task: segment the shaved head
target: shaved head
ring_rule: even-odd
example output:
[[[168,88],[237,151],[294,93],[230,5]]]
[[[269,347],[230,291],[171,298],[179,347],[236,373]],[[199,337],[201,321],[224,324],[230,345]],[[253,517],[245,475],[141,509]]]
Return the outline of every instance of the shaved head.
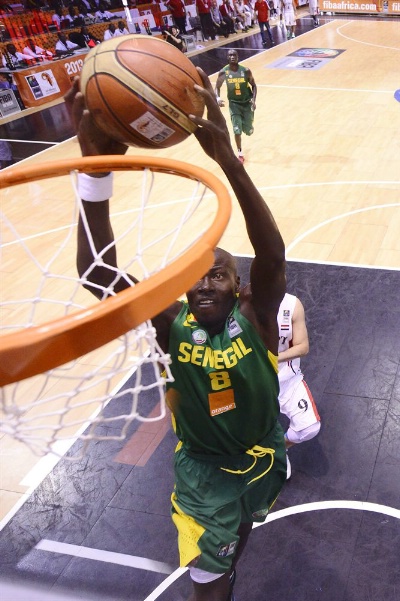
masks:
[[[231,253],[219,247],[217,247],[214,252],[215,258],[215,263],[223,261],[221,262],[225,263],[235,274],[236,276],[237,272],[237,265],[236,260]]]

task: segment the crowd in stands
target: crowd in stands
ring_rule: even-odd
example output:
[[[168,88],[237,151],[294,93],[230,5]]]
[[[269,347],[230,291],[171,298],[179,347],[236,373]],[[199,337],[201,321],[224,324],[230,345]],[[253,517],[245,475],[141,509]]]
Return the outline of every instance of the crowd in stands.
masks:
[[[220,35],[227,37],[236,31],[245,31],[254,26],[257,21],[254,4],[257,0],[185,0],[143,0],[128,0],[128,8],[134,8],[142,4],[151,4],[159,12],[164,9],[171,14],[174,26],[184,35],[196,28],[201,31],[204,40],[213,39]],[[122,0],[21,0],[22,4],[11,4],[0,1],[0,17],[14,13],[19,5],[26,12],[46,13],[46,22],[42,24],[44,29],[57,31],[91,25],[95,23],[108,22],[115,19],[112,11],[124,9]],[[10,31],[9,39],[14,37]],[[49,21],[49,12],[51,16]]]
[[[78,49],[88,48],[114,37],[129,34],[127,22],[114,13],[122,9],[122,0],[45,0],[24,0],[23,10],[33,15],[42,14],[45,10],[47,22],[43,23],[42,33],[47,33],[52,45],[45,44],[46,38],[34,35],[40,27],[37,20],[30,25],[16,27],[4,37],[5,25],[11,20],[5,18],[6,11],[15,11],[15,3],[11,6],[4,2],[0,5],[0,25],[2,22],[2,59],[3,67],[10,69],[29,66],[43,60],[49,60],[71,54]],[[189,33],[199,33],[202,41],[218,39],[239,32],[246,32],[258,24],[257,9],[258,0],[185,0],[153,0],[152,8],[158,9],[158,30],[167,41],[185,52],[187,48],[184,36]],[[169,13],[173,23],[171,27],[167,26],[162,16]],[[128,5],[137,7],[141,0],[130,0]],[[94,29],[96,24],[103,24],[100,31]],[[152,33],[147,25],[146,32]]]

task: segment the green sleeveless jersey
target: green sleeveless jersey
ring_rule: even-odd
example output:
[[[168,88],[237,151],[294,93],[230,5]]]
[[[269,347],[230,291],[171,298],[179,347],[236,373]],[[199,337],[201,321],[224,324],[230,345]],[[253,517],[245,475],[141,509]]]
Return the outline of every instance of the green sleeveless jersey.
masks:
[[[227,95],[228,101],[231,101],[239,103],[248,103],[253,96],[251,87],[249,86],[248,77],[248,69],[238,64],[238,71],[232,71],[228,65],[224,67],[227,87]]]
[[[187,303],[183,303],[181,311],[172,324],[169,341],[169,350],[172,360],[172,374],[175,381],[167,384],[167,402],[173,414],[175,432],[189,452],[206,455],[238,455],[251,448],[265,437],[275,425],[279,411],[278,396],[277,357],[268,351],[253,325],[239,312],[238,301],[226,322],[224,331],[211,338],[190,312]]]

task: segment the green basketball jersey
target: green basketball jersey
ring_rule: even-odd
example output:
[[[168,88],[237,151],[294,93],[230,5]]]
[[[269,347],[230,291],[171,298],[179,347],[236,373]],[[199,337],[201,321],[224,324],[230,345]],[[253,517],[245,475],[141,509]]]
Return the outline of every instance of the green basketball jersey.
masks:
[[[228,101],[231,101],[241,103],[248,103],[253,96],[251,87],[249,86],[248,77],[248,69],[238,64],[238,71],[232,71],[228,65],[223,69],[225,73],[227,88],[227,95]]]
[[[268,351],[254,326],[239,312],[238,301],[226,322],[224,330],[219,334],[211,338],[190,312],[187,303],[183,303],[181,311],[172,324],[168,348],[172,359],[172,371],[175,381],[167,385],[167,402],[173,413],[176,434],[190,453],[211,455],[238,455],[253,447],[274,427],[279,412],[278,397],[277,357]]]

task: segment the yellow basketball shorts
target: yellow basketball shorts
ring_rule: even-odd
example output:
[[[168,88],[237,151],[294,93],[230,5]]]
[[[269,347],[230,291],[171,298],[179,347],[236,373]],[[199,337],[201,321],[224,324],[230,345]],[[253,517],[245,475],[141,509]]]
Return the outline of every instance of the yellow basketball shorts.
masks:
[[[237,533],[240,523],[264,522],[286,479],[286,453],[282,427],[278,423],[265,439],[242,455],[232,457],[228,456],[192,456],[182,446],[175,454],[175,489],[171,496],[172,506],[172,519],[178,531],[178,543],[181,567],[186,566],[196,559],[195,567],[213,573],[224,573],[229,570],[236,551],[239,538]]]

